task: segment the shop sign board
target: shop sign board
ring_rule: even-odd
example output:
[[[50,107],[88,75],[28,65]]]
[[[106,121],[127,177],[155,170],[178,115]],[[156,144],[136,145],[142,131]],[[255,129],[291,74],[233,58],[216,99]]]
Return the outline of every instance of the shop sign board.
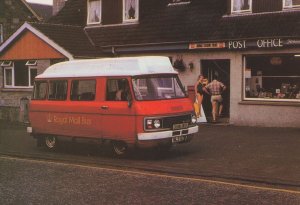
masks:
[[[199,49],[203,50],[212,49],[226,49],[230,50],[251,49],[257,49],[278,48],[294,46],[300,46],[300,39],[291,39],[273,38],[269,38],[267,39],[261,39],[241,40],[231,40],[223,42],[219,42],[199,43],[190,43],[189,45],[189,49]]]

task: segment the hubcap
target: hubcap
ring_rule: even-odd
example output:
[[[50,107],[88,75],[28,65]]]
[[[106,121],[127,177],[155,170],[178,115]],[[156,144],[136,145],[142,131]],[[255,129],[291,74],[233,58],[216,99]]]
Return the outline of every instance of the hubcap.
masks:
[[[114,151],[117,155],[121,155],[125,154],[127,148],[125,143],[117,142],[113,144]]]
[[[47,147],[50,148],[50,149],[55,147],[56,143],[56,138],[51,136],[49,138],[49,136],[45,138],[45,142]]]

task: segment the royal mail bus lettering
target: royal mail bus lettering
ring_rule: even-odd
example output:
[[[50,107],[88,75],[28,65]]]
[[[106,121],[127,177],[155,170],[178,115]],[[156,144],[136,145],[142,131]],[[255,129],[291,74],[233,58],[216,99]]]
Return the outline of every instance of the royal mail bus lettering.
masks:
[[[116,155],[124,155],[129,147],[147,147],[160,146],[167,149],[175,143],[189,142],[194,134],[198,132],[198,128],[192,105],[185,93],[182,84],[167,57],[130,57],[126,58],[113,58],[71,61],[56,64],[49,67],[42,75],[36,76],[29,114],[31,126],[27,129],[37,140],[39,145],[45,144],[48,149],[54,149],[61,140],[94,139],[98,142],[110,143]]]

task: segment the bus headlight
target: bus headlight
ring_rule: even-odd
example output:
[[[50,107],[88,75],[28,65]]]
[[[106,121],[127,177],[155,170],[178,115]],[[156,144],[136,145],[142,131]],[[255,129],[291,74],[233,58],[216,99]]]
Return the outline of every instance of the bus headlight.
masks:
[[[149,130],[150,129],[157,129],[162,128],[162,120],[160,119],[147,119],[145,124],[145,128]]]
[[[191,120],[192,124],[193,124],[197,123],[197,119],[196,115],[192,114],[191,116]]]

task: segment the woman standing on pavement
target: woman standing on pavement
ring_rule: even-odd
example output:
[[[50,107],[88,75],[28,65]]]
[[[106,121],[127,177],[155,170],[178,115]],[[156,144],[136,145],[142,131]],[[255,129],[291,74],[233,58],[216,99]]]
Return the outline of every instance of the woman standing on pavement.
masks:
[[[198,79],[195,84],[194,87],[196,99],[198,103],[199,107],[199,116],[196,117],[201,117],[201,109],[203,98],[203,88],[206,84],[204,83],[207,82],[204,78],[204,77],[201,73],[198,77]]]

